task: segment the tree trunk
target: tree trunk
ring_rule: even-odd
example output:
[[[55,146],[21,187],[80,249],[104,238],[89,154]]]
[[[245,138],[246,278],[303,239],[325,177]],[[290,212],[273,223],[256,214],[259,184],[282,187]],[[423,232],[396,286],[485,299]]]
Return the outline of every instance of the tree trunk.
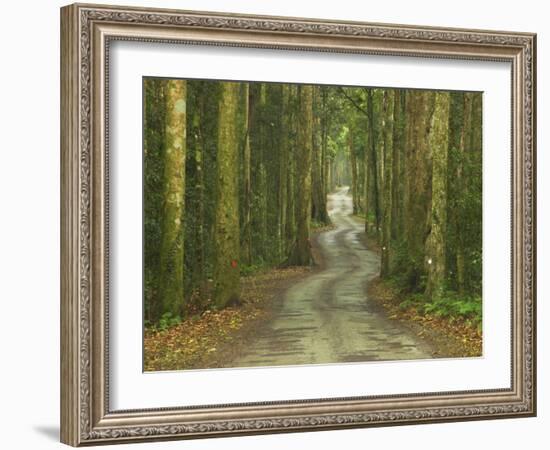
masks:
[[[237,122],[237,108],[239,97],[239,84],[232,82],[222,82],[221,87],[221,94],[219,106],[216,191],[216,199],[214,233],[215,254],[214,259],[214,302],[217,307],[222,308],[230,304],[238,302],[240,293],[239,278],[239,238],[238,179],[235,175],[238,164],[239,140]]]
[[[286,235],[288,215],[288,185],[289,159],[289,131],[290,125],[289,110],[290,94],[289,85],[283,83],[282,88],[282,117],[280,143],[279,174],[279,213],[280,233],[279,254],[286,255],[287,249],[287,244]]]
[[[472,94],[465,93],[463,96],[463,121],[461,130],[457,161],[456,176],[456,184],[458,192],[458,197],[466,196],[467,192],[464,181],[464,161],[466,153],[470,146],[470,133],[472,114]],[[464,207],[458,204],[456,209],[457,223],[457,244],[456,253],[457,287],[460,294],[465,293],[466,284],[465,265],[466,267],[465,254],[465,232]]]
[[[375,166],[377,183],[376,188],[376,194],[378,206],[377,208],[376,229],[376,233],[379,243],[382,244],[382,226],[384,210],[384,197],[385,167],[384,149],[385,129],[385,118],[383,109],[384,95],[385,90],[377,89],[373,94],[375,116],[377,120],[375,122],[375,130],[377,128],[375,148],[376,162]]]
[[[296,156],[297,167],[296,182],[300,188],[297,194],[297,207],[296,211],[297,229],[295,243],[288,261],[289,265],[309,265],[312,259],[311,250],[309,239],[311,208],[311,168],[312,146],[312,134],[313,120],[312,105],[313,87],[309,85],[301,85],[299,88],[299,107],[300,109],[297,142],[297,148],[298,152]]]
[[[326,206],[326,198],[325,189],[323,185],[323,173],[324,169],[323,152],[324,139],[323,138],[323,130],[321,121],[322,107],[320,100],[320,96],[319,87],[314,87],[314,101],[315,105],[314,109],[315,113],[314,117],[312,139],[313,144],[312,155],[312,219],[320,223],[325,224],[329,222]]]
[[[434,93],[429,91],[412,90],[406,92],[407,100],[407,121],[406,125],[407,147],[405,164],[407,178],[406,182],[405,199],[406,210],[405,217],[405,230],[407,257],[406,266],[402,269],[407,272],[407,285],[425,288],[422,284],[422,280],[425,273],[425,263],[424,259],[426,239],[429,233],[429,226],[430,202],[432,185],[430,148],[428,142],[434,103]]]
[[[350,127],[348,137],[348,147],[350,158],[350,165],[352,184],[351,188],[352,196],[353,214],[358,214],[358,207],[357,170],[357,165],[356,156],[353,144],[353,131]]]
[[[193,250],[192,256],[194,256],[193,267],[194,274],[193,285],[198,288],[198,299],[200,303],[199,307],[203,306],[203,302],[206,297],[206,263],[204,229],[205,220],[204,189],[205,191],[203,167],[205,141],[203,136],[202,125],[204,118],[205,104],[204,106],[205,98],[203,82],[197,82],[201,84],[196,93],[192,117],[193,141],[193,151],[192,155],[194,167],[194,188],[192,206],[195,213],[194,223]],[[191,180],[187,179],[188,187]]]
[[[400,223],[400,213],[403,208],[400,187],[402,183],[400,176],[402,162],[401,157],[405,143],[403,138],[404,128],[404,100],[405,94],[403,90],[399,89],[394,91],[393,126],[392,167],[392,195],[391,234],[391,240],[398,241],[402,230],[402,223]]]
[[[369,168],[371,173],[373,189],[371,195],[371,200],[373,200],[376,230],[378,232],[380,225],[380,208],[378,186],[379,188],[378,171],[378,162],[376,146],[377,140],[377,131],[375,127],[374,106],[373,89],[368,89],[367,94],[367,108],[369,123],[369,132],[368,136],[370,156],[369,157]],[[366,223],[366,232],[368,232],[368,220]]]
[[[428,278],[426,289],[426,295],[434,301],[441,298],[445,287],[446,265],[445,240],[447,205],[447,177],[448,143],[449,135],[448,131],[450,100],[450,94],[446,92],[436,92],[435,97],[435,107],[431,122],[431,128],[429,138],[429,145],[432,156],[432,183],[431,230],[427,242],[426,260],[427,264]]]
[[[290,137],[295,133],[295,124],[296,120],[295,105],[293,99],[297,97],[297,86],[289,86],[288,107],[288,111],[286,115],[288,119],[287,125],[288,153],[287,189],[287,216],[285,230],[285,237],[286,243],[285,250],[285,254],[289,254],[293,247],[295,239],[296,227],[296,191],[295,187],[296,171],[296,145],[290,145]]]
[[[382,113],[383,115],[383,132],[384,134],[383,141],[384,173],[383,196],[383,202],[384,208],[382,224],[382,241],[381,270],[380,275],[383,277],[389,276],[390,271],[391,239],[392,199],[392,182],[393,160],[393,127],[394,91],[385,89],[384,92]]]
[[[243,215],[241,251],[242,259],[248,265],[252,264],[251,245],[251,194],[251,156],[250,135],[251,127],[250,110],[254,106],[250,95],[250,88],[249,83],[245,83],[244,119],[245,128],[245,135],[243,153]]]
[[[329,179],[329,175],[330,171],[329,167],[328,148],[328,138],[329,120],[327,108],[327,99],[328,95],[326,87],[321,87],[322,120],[321,125],[321,135],[322,143],[321,141],[322,155],[322,181],[324,205],[324,213],[326,216],[326,223],[330,222],[327,209],[327,196],[330,190]]]
[[[177,316],[181,316],[183,312],[184,300],[184,263],[183,218],[185,194],[185,164],[186,142],[186,82],[182,80],[168,80],[166,87],[166,105],[164,186],[163,195],[164,199],[163,216],[163,223],[160,256],[160,281],[159,286],[162,311]]]
[[[369,217],[371,206],[369,185],[371,180],[371,176],[369,176],[370,171],[370,139],[371,131],[369,128],[369,118],[370,117],[366,116],[366,128],[367,138],[366,147],[364,153],[363,163],[364,169],[364,184],[363,188],[364,202],[365,226],[365,232],[368,232]]]
[[[156,323],[162,314],[162,303],[160,297],[159,284],[160,253],[162,234],[162,219],[164,211],[164,182],[163,178],[164,170],[164,151],[166,116],[165,80],[144,78],[144,91],[144,157],[143,161],[144,183],[143,197],[144,219],[144,310],[145,318],[150,323]]]

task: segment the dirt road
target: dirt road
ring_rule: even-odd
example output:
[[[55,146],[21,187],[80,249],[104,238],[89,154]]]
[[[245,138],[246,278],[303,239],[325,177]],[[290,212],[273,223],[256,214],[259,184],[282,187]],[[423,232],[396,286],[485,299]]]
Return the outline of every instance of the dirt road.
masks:
[[[324,269],[315,273],[288,289],[270,321],[244,347],[244,353],[232,363],[232,367],[269,366],[387,360],[418,359],[431,358],[430,349],[407,331],[375,309],[366,296],[366,283],[379,273],[380,260],[377,254],[367,249],[360,237],[363,230],[363,224],[351,216],[352,200],[347,188],[342,188],[329,196],[329,213],[335,229],[320,234],[317,241],[324,263]]]

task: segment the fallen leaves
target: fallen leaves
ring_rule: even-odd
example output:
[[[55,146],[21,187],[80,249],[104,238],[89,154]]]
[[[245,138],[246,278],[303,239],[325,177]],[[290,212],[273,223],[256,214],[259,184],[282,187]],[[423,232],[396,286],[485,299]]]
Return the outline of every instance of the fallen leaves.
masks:
[[[273,299],[284,290],[285,284],[292,280],[302,277],[312,270],[307,267],[290,267],[282,269],[274,269],[261,273],[241,278],[241,305],[227,308],[218,311],[209,309],[164,330],[145,329],[144,338],[144,371],[196,369],[228,366],[231,351],[243,344],[240,338],[246,329],[265,319],[269,313]]]
[[[248,308],[236,308],[232,307],[219,311],[205,311],[202,315],[189,318],[177,325],[161,331],[146,330],[144,342],[145,371],[173,370],[194,367],[198,364],[205,353],[211,353],[216,351],[218,344],[229,339],[227,328],[237,330],[244,320],[252,319],[257,316],[256,312]]]
[[[420,337],[427,340],[434,349],[434,355],[438,357],[473,357],[482,355],[482,333],[474,326],[462,320],[450,320],[430,314],[422,314],[413,306],[403,308],[401,304],[402,299],[396,289],[389,285],[378,277],[369,283],[368,290],[369,298],[382,306],[390,319],[399,321],[410,328]]]

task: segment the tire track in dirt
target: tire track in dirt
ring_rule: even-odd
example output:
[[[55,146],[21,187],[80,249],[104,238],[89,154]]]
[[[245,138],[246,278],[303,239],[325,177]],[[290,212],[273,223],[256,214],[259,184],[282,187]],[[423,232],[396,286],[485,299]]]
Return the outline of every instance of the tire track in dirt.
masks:
[[[271,320],[244,346],[244,353],[232,363],[231,367],[251,367],[369,361],[382,360],[424,359],[432,358],[430,349],[414,335],[387,318],[370,303],[366,295],[366,283],[378,274],[380,267],[380,257],[368,249],[360,238],[364,225],[352,216],[352,200],[348,193],[349,188],[344,187],[329,196],[329,212],[334,228],[319,235],[316,244],[323,260],[323,269],[300,281],[286,291]]]

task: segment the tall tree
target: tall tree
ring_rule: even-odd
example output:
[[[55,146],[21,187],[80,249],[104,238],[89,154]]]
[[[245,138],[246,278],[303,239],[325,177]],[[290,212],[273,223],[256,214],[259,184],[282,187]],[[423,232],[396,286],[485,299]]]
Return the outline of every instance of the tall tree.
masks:
[[[162,236],[163,201],[164,147],[165,119],[166,111],[165,84],[164,80],[152,78],[144,78],[144,85],[144,181],[144,281],[145,319],[150,323],[155,323],[160,317],[162,313],[162,304],[159,298],[159,285],[158,270],[160,266],[160,251]]]
[[[182,80],[168,80],[166,87],[166,113],[164,162],[164,198],[162,236],[160,254],[160,280],[159,287],[163,313],[170,313],[175,316],[181,315],[183,311],[184,293],[184,264],[183,219],[185,192],[186,123],[186,82]]]
[[[249,83],[244,83],[244,121],[245,127],[243,147],[243,203],[242,207],[243,211],[242,215],[243,219],[242,227],[241,252],[242,257],[245,263],[250,265],[252,262],[252,252],[251,247],[252,243],[251,232],[251,209],[252,201],[251,178],[251,147],[250,142],[251,122],[251,109],[254,105],[250,93],[250,87]]]
[[[249,96],[250,94],[249,112],[251,148],[251,172],[252,208],[251,221],[253,260],[259,263],[263,263],[269,259],[268,250],[268,226],[267,201],[268,193],[266,155],[267,151],[267,133],[266,129],[269,124],[267,118],[266,103],[267,105],[266,83],[255,83],[250,86]]]
[[[471,100],[464,92],[452,92],[449,119],[449,156],[448,169],[447,234],[448,238],[446,247],[448,256],[447,260],[449,269],[456,273],[455,282],[456,289],[463,295],[465,286],[465,236],[467,232],[465,223],[464,204],[461,200],[466,191],[464,182],[465,150],[468,145],[469,128],[471,120]]]
[[[384,169],[383,200],[382,240],[381,271],[381,276],[387,276],[390,272],[391,239],[392,199],[393,142],[393,127],[394,91],[386,89],[383,95],[383,106],[382,110],[383,118],[383,147]]]
[[[323,222],[328,223],[330,222],[327,209],[327,204],[326,200],[330,189],[329,176],[330,171],[329,168],[330,160],[328,152],[328,136],[330,125],[330,118],[328,108],[328,91],[326,86],[320,87],[321,97],[321,149],[322,155],[321,159],[322,175],[323,196],[324,202],[323,202],[319,217]]]
[[[322,107],[323,109],[320,87],[316,86],[314,88],[314,114],[312,140],[313,144],[312,151],[312,219],[320,223],[324,224],[328,223],[328,215],[326,207],[326,195],[325,188],[323,184],[324,162],[323,157],[323,149],[324,143],[323,136]]]
[[[405,118],[404,110],[405,104],[405,92],[401,89],[396,89],[394,93],[393,122],[392,163],[392,192],[391,196],[392,200],[391,227],[391,240],[398,240],[403,229],[402,217],[401,213],[403,209],[402,202],[402,182],[401,177],[402,165],[402,156],[404,152],[405,142],[404,138]]]
[[[352,202],[353,214],[358,214],[358,187],[357,160],[356,153],[354,145],[354,138],[353,133],[354,131],[352,127],[350,127],[348,133],[348,149],[349,155],[352,184],[351,188],[352,198]]]
[[[282,255],[286,255],[287,251],[287,237],[288,205],[288,174],[290,167],[289,157],[290,137],[290,88],[287,83],[282,86],[282,99],[280,148],[279,169],[279,203],[280,243],[280,248],[279,250]]]
[[[446,268],[445,236],[447,216],[447,169],[448,155],[450,94],[446,92],[436,92],[435,97],[435,108],[431,120],[431,127],[429,139],[429,146],[432,157],[432,188],[431,211],[431,222],[430,233],[428,238],[426,255],[428,266],[428,279],[426,289],[427,296],[433,300],[441,298],[445,285]]]
[[[281,161],[285,146],[284,139],[284,117],[282,113],[284,106],[283,85],[279,83],[266,85],[265,119],[267,136],[264,158],[266,166],[267,202],[266,212],[267,216],[266,263],[271,264],[280,264],[286,255],[282,255],[283,217],[282,213],[284,201],[282,194],[282,189],[284,174],[284,168],[286,161]]]
[[[411,90],[406,92],[407,117],[406,132],[407,145],[405,158],[406,172],[404,203],[406,221],[404,235],[406,243],[406,249],[407,259],[401,269],[406,274],[407,284],[418,289],[424,289],[423,280],[425,273],[425,241],[429,231],[429,220],[432,179],[430,151],[428,141],[434,104],[434,93],[429,91]]]
[[[374,109],[374,89],[367,89],[367,112],[369,124],[368,125],[368,146],[370,175],[366,179],[372,179],[372,184],[373,188],[370,195],[366,195],[368,204],[370,204],[372,200],[374,210],[376,230],[379,230],[380,224],[380,208],[379,185],[379,177],[377,147],[378,135],[378,131],[376,127],[376,119]],[[368,218],[365,223],[365,231],[368,231]]]
[[[237,121],[239,94],[239,84],[234,82],[222,82],[219,106],[216,189],[216,200],[214,234],[215,238],[214,273],[214,302],[217,307],[224,307],[231,303],[239,302],[240,289],[239,276],[239,257],[240,245],[238,195],[237,179],[235,172],[238,166],[239,144],[239,130]]]
[[[299,110],[297,144],[297,171],[296,176],[297,186],[301,186],[298,192],[296,213],[297,229],[295,241],[288,262],[291,265],[309,265],[312,259],[311,248],[309,239],[311,210],[311,171],[312,149],[313,107],[313,87],[310,85],[301,85],[299,88]]]
[[[194,291],[193,299],[194,303],[193,307],[201,309],[207,297],[206,286],[205,219],[205,210],[204,162],[205,142],[203,130],[203,126],[205,111],[205,81],[194,80],[187,83],[187,105],[188,125],[186,174],[185,209],[194,211],[194,214],[185,214],[184,221],[185,228],[184,248],[186,269],[185,276],[189,283],[189,288]]]
[[[286,211],[287,209],[285,228],[285,254],[289,254],[294,245],[296,229],[296,190],[295,185],[296,175],[297,153],[296,145],[290,145],[295,141],[296,131],[296,100],[298,87],[294,85],[288,87],[287,111],[285,115],[286,121],[285,120],[288,148],[288,161],[286,183]]]

